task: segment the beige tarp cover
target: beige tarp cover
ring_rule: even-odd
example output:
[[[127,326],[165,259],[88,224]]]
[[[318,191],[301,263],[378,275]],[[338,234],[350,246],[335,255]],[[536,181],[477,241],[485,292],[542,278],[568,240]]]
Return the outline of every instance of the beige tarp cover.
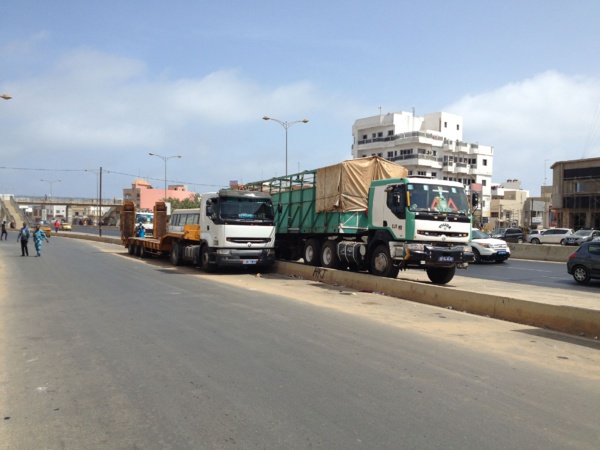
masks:
[[[365,210],[368,206],[368,191],[372,180],[408,177],[408,171],[404,167],[379,157],[368,157],[352,160],[348,160],[338,164],[322,168],[317,170],[315,183],[316,197],[316,212],[343,212]]]

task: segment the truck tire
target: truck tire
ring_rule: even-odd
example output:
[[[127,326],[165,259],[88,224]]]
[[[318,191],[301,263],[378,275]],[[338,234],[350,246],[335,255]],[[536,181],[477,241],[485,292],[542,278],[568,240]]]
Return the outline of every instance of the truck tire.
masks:
[[[202,268],[205,272],[210,273],[214,272],[216,268],[215,265],[210,264],[209,254],[207,249],[209,248],[206,245],[202,247],[200,254],[200,258],[201,266]]]
[[[321,244],[318,239],[309,239],[306,243],[304,247],[303,258],[304,256],[304,264],[312,266],[318,266],[320,262],[320,254]]]
[[[321,265],[326,268],[334,269],[338,269],[340,265],[340,261],[339,256],[337,252],[337,245],[335,241],[328,240],[322,245],[321,256]]]
[[[399,267],[393,265],[393,261],[390,255],[388,246],[384,244],[381,244],[376,247],[371,256],[371,262],[369,270],[371,274],[378,276],[393,278],[396,278],[399,272]]]
[[[427,274],[430,280],[434,284],[445,284],[451,281],[454,276],[456,268],[454,265],[453,267],[447,268],[440,267],[432,268],[427,269]]]
[[[170,261],[173,266],[180,266],[182,263],[182,258],[180,246],[177,242],[173,242],[171,248],[169,258],[170,256]]]
[[[150,254],[142,243],[139,248],[140,258],[146,258],[150,257]]]
[[[135,253],[135,249],[136,247],[134,242],[132,241],[131,240],[128,244],[128,253],[133,256]]]

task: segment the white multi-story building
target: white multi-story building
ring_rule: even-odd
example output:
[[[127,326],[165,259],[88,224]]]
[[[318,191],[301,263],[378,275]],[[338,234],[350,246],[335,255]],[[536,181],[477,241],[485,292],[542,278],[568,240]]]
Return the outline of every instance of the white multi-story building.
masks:
[[[493,147],[463,142],[463,131],[462,116],[441,112],[432,113],[419,117],[408,111],[374,116],[356,120],[353,126],[353,137],[352,154],[354,158],[377,156],[393,161],[407,168],[410,176],[430,176],[438,179],[462,182],[469,191],[481,191],[480,202],[480,218],[490,218],[491,190],[491,183],[493,163]]]

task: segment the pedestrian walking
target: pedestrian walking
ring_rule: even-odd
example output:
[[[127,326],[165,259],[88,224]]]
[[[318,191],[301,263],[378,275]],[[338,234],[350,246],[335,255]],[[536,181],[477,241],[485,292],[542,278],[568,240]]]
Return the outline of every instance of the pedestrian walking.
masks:
[[[39,225],[36,225],[35,230],[33,234],[34,244],[37,255],[39,257],[41,256],[41,252],[43,241],[44,239],[48,244],[49,242],[47,236],[43,230],[41,230]]]
[[[54,224],[55,228],[55,232],[58,233],[60,227],[60,223],[57,219]]]
[[[1,241],[4,236],[4,240],[7,240],[7,234],[6,225],[6,221],[3,221],[1,226],[1,230],[0,239]]]
[[[22,228],[21,228],[17,237],[17,242],[21,242],[21,247],[22,255],[20,256],[29,256],[28,253],[28,242],[30,234],[30,232],[26,222],[24,222]]]

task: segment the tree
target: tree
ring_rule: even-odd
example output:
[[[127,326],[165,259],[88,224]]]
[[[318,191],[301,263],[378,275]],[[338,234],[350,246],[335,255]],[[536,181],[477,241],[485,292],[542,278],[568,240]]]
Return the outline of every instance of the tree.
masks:
[[[194,194],[183,200],[172,198],[168,198],[166,201],[171,203],[171,210],[180,209],[190,209],[199,208],[201,194]]]

